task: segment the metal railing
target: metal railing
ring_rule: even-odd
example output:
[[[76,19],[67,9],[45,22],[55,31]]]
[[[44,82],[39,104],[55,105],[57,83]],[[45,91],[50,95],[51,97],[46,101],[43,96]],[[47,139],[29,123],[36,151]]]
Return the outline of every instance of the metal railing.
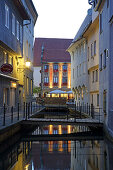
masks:
[[[103,115],[103,109],[101,108],[97,108],[92,105],[94,104],[89,105],[88,103],[86,104],[80,104],[77,103],[73,104],[68,104],[68,108],[73,109],[75,112],[75,118],[76,120],[76,116],[78,112],[80,118],[84,117],[84,116],[94,119],[99,121],[97,122],[102,122],[103,121],[103,117],[104,113]]]
[[[4,126],[8,126],[12,124],[22,120],[25,119],[27,120],[28,119],[33,115],[37,113],[37,112],[43,108],[43,106],[38,104],[35,102],[25,103],[24,101],[23,105],[20,105],[18,102],[17,106],[7,106],[5,103],[3,107],[0,107],[0,127]]]

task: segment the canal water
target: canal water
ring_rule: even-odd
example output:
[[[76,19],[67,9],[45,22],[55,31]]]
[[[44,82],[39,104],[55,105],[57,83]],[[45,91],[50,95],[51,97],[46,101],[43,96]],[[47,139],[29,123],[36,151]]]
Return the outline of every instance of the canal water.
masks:
[[[26,141],[21,139],[16,141],[15,144],[11,145],[7,148],[7,141],[4,145],[0,152],[0,170],[113,170],[113,144],[106,140],[107,139],[99,140],[95,139],[95,136],[93,139],[88,141],[89,140],[69,141]],[[90,129],[83,127],[76,127],[68,125],[66,126],[58,125],[52,126],[54,125],[47,125],[49,126],[38,127],[31,133],[32,135],[49,134],[58,134],[75,133],[78,131],[87,131]]]

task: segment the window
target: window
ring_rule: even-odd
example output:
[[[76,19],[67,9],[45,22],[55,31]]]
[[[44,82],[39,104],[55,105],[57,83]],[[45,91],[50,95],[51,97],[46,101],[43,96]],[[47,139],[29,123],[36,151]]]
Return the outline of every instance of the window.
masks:
[[[19,22],[17,20],[17,38],[19,41]]]
[[[96,55],[96,41],[94,41],[94,55]]]
[[[5,88],[3,90],[3,104],[8,104],[8,90],[9,89]]]
[[[9,8],[5,3],[5,25],[8,29],[9,27]]]
[[[10,56],[8,58],[8,63],[12,65],[13,65],[13,58],[14,57]]]
[[[81,65],[80,63],[79,70],[79,74],[81,77]]]
[[[103,58],[103,54],[101,54],[100,57],[100,68],[99,68],[101,72],[102,68],[102,64],[103,60],[102,62]]]
[[[92,93],[91,98],[92,103],[90,104],[93,104],[93,95]]]
[[[48,65],[44,65],[44,70],[47,70],[49,66]]]
[[[102,16],[102,12],[100,15],[100,35],[102,33],[103,29],[103,23]]]
[[[4,59],[4,63],[8,63],[8,54],[5,52],[3,52]]]
[[[31,80],[31,94],[32,96],[33,86],[33,80]]]
[[[20,43],[22,43],[22,36],[23,38],[22,34],[23,36],[22,31],[22,26],[20,24]]]
[[[91,58],[93,55],[93,44],[91,44]]]
[[[93,71],[92,74],[92,83],[94,83],[95,73],[95,71]]]
[[[103,95],[103,110],[105,114],[106,112],[106,90],[104,90]]]
[[[48,77],[44,77],[44,83],[49,83],[49,78]]]
[[[62,79],[62,83],[65,84],[67,84],[67,77],[63,77]]]
[[[99,106],[99,94],[97,94],[97,106]]]
[[[107,54],[107,50],[104,50],[104,54],[103,63],[103,68],[106,68],[106,60]]]
[[[27,80],[26,83],[27,81],[26,85],[27,89],[26,87],[27,94],[29,94],[29,78],[27,76]]]
[[[96,82],[98,82],[98,70],[96,70]]]
[[[67,71],[67,65],[63,65],[63,71]]]
[[[89,60],[89,46],[88,49],[88,56],[87,54],[88,58],[88,62]]]
[[[109,6],[109,0],[107,0],[107,9]]]
[[[58,83],[58,77],[54,77],[53,79],[53,83]]]
[[[13,13],[12,16],[12,34],[15,35],[15,17]]]
[[[58,65],[54,64],[56,65],[53,65],[53,69],[56,70],[58,70]]]

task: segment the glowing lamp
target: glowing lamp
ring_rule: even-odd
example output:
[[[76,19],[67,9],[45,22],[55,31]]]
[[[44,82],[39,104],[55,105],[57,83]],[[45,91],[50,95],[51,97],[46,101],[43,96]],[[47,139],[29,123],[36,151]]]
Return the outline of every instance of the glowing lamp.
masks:
[[[27,59],[25,65],[26,63],[26,67],[30,67],[31,63],[30,60]]]

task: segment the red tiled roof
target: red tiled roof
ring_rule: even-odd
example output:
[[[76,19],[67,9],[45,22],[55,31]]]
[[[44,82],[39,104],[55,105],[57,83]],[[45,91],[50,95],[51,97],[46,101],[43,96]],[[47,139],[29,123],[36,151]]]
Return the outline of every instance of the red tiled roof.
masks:
[[[41,66],[41,56],[42,46],[44,46],[43,58],[43,62],[71,62],[71,58],[69,53],[65,50],[68,48],[72,41],[72,39],[66,39],[50,38],[35,38],[34,49],[34,67],[37,66]]]

